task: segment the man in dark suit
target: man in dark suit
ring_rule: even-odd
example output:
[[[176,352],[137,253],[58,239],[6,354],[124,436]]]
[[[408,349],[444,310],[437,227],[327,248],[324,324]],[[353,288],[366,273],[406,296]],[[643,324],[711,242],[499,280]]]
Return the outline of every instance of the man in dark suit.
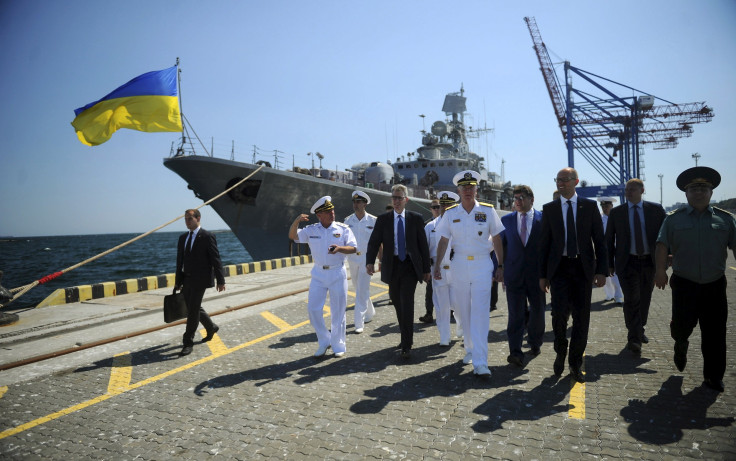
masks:
[[[381,265],[381,280],[389,285],[389,296],[395,308],[401,333],[401,341],[400,346],[402,358],[409,358],[413,342],[414,299],[417,281],[429,282],[431,269],[428,245],[424,229],[424,220],[420,214],[404,209],[408,201],[407,188],[401,184],[392,187],[392,201],[394,209],[378,217],[367,246],[366,261],[374,261],[382,244],[383,250]],[[366,265],[367,274],[374,275],[374,264]]]
[[[647,321],[651,298],[654,287],[654,278],[655,268],[654,259],[657,237],[666,214],[661,205],[647,201],[641,201],[645,186],[639,178],[633,178],[626,183],[625,194],[627,202],[612,209],[606,229],[606,240],[608,252],[609,274],[617,274],[624,296],[623,310],[625,323],[628,331],[627,347],[636,354],[641,353],[642,343],[649,343],[644,331]]]
[[[219,329],[212,321],[201,305],[205,290],[214,286],[215,277],[217,281],[217,292],[225,291],[224,271],[221,262],[215,236],[207,231],[200,227],[201,214],[196,208],[185,211],[185,222],[189,232],[183,234],[179,237],[177,251],[177,263],[175,277],[175,290],[182,289],[186,301],[188,313],[186,328],[183,338],[183,348],[180,353],[180,357],[192,353],[194,335],[200,321],[208,334],[203,338],[203,342],[210,341]]]
[[[501,219],[505,229],[502,234],[505,259],[504,283],[506,287],[506,294],[509,313],[507,331],[510,354],[507,358],[508,363],[523,367],[525,354],[521,351],[525,325],[528,332],[528,341],[533,356],[539,355],[545,328],[545,294],[539,287],[539,248],[541,229],[542,213],[533,209],[534,193],[528,185],[515,186],[513,193],[515,212],[505,215]],[[528,304],[528,321],[527,318],[527,302]]]
[[[540,270],[539,287],[546,293],[551,287],[552,305],[552,320],[555,339],[554,347],[557,354],[554,364],[555,375],[562,375],[568,347],[566,335],[568,318],[572,315],[572,329],[568,362],[572,377],[579,382],[585,381],[581,370],[589,329],[592,283],[601,288],[604,284],[608,268],[604,234],[601,217],[594,201],[577,196],[575,188],[579,181],[577,171],[573,168],[566,168],[559,171],[555,180],[561,199],[543,205],[539,260]]]

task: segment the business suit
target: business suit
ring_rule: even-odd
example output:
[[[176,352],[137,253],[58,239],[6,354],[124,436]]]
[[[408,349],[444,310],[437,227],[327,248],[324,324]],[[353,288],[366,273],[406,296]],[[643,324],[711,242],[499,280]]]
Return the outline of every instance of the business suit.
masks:
[[[642,255],[637,256],[636,251],[635,238],[631,231],[633,210],[630,210],[630,203],[619,205],[611,210],[606,231],[609,267],[615,269],[624,295],[623,309],[625,322],[628,332],[627,339],[632,350],[640,349],[644,336],[644,327],[646,326],[654,283],[654,251],[659,231],[666,215],[661,205],[646,201],[640,201],[644,230],[642,234],[644,246]]]
[[[395,254],[395,231],[396,211],[391,211],[378,216],[374,229],[369,240],[366,256],[366,261],[374,261],[382,244],[383,252],[381,262],[381,280],[389,285],[389,295],[395,309],[401,333],[401,345],[402,353],[408,353],[413,344],[414,297],[417,281],[423,281],[423,274],[429,274],[431,269],[428,245],[424,229],[424,221],[419,213],[404,210],[404,224],[406,257],[403,262]]]
[[[533,214],[525,245],[522,241],[519,230],[519,212],[515,212],[505,215],[501,219],[505,229],[502,234],[505,259],[504,283],[506,287],[506,294],[509,313],[507,332],[510,354],[523,359],[522,344],[525,326],[527,301],[529,306],[529,315],[526,327],[528,334],[528,343],[534,353],[538,353],[543,341],[545,325],[545,295],[538,285],[540,276],[538,255],[541,235],[542,213],[537,210],[530,210]],[[526,219],[526,213],[522,213],[522,219]]]
[[[199,227],[190,250],[184,248],[190,235],[188,231],[179,237],[177,249],[177,263],[175,277],[175,286],[183,286],[182,291],[186,300],[188,312],[186,331],[183,336],[183,343],[185,347],[191,347],[196,330],[200,321],[210,337],[218,328],[212,321],[201,305],[204,293],[207,288],[213,287],[216,278],[218,286],[225,286],[224,272],[220,258],[215,236],[209,232]]]
[[[576,379],[582,379],[580,371],[587,342],[590,317],[590,309],[593,279],[596,274],[603,276],[607,273],[607,259],[604,233],[598,207],[594,201],[574,195],[572,199],[575,204],[575,229],[578,251],[576,255],[564,255],[566,248],[566,232],[565,221],[562,202],[567,200],[562,196],[557,200],[544,204],[542,212],[542,223],[539,258],[540,279],[549,280],[552,300],[552,320],[555,339],[554,348],[559,358],[563,360],[568,348],[568,341],[566,337],[567,323],[569,316],[573,319],[568,362]],[[555,374],[561,374],[561,370],[555,365]]]

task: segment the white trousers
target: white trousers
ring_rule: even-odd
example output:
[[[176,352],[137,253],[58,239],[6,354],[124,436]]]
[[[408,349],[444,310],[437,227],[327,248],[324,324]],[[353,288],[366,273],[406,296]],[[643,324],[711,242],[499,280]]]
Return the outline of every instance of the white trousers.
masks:
[[[347,294],[347,274],[344,267],[337,270],[324,270],[315,266],[312,272],[308,298],[308,313],[310,322],[316,333],[319,345],[323,347],[329,344],[335,353],[346,351],[346,316]],[[328,292],[330,297],[331,332],[326,328],[323,312]]]
[[[604,285],[605,299],[608,300],[612,298],[618,300],[624,298],[622,291],[617,275],[618,274],[614,274],[614,276],[606,278],[606,284]]]
[[[466,351],[471,353],[474,368],[488,365],[488,337],[490,326],[490,305],[492,281],[493,263],[490,258],[478,258],[472,261],[455,256],[452,267],[452,282],[450,286],[451,303],[461,320],[464,333],[464,344]]]
[[[370,321],[375,314],[375,309],[370,296],[370,282],[372,277],[367,274],[365,264],[365,257],[361,256],[358,262],[354,262],[351,258],[349,265],[352,282],[356,295],[354,311],[354,328],[363,328],[366,320]]]
[[[443,268],[441,270],[441,280],[432,280],[432,287],[433,293],[432,298],[436,313],[436,323],[440,339],[440,343],[449,344],[451,338],[450,327],[450,313],[452,306],[450,296],[450,271]]]

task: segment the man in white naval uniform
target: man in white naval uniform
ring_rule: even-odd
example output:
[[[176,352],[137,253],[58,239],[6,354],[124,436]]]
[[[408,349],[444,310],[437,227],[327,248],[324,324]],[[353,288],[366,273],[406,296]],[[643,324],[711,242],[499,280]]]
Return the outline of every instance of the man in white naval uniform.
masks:
[[[613,276],[606,277],[606,284],[604,285],[605,301],[612,300],[619,304],[623,303],[624,297],[619,281],[618,276],[615,272]],[[602,211],[601,215],[604,232],[606,231],[608,220],[613,204],[617,199],[613,197],[598,197]]]
[[[355,333],[359,334],[364,331],[364,324],[370,322],[375,314],[375,309],[370,296],[370,277],[365,270],[366,264],[366,253],[368,241],[375,225],[376,217],[366,212],[366,206],[371,203],[370,197],[363,191],[353,191],[352,198],[354,213],[344,219],[344,224],[349,226],[357,242],[357,252],[347,256],[352,281],[356,295],[354,311],[354,323]]]
[[[491,375],[488,365],[488,342],[491,286],[489,282],[493,277],[494,265],[490,255],[492,250],[495,250],[498,262],[495,279],[499,282],[503,282],[503,264],[504,258],[501,234],[504,227],[492,205],[478,202],[475,198],[480,175],[475,171],[465,170],[454,176],[453,181],[458,187],[461,203],[447,209],[437,229],[441,237],[437,251],[437,260],[443,260],[451,238],[454,252],[452,263],[452,280],[450,286],[452,305],[460,314],[463,324],[466,354],[463,363],[467,364],[472,363],[474,367],[474,374],[484,379],[489,379]],[[440,267],[436,266],[434,270],[434,279],[442,279]]]
[[[309,215],[303,213],[297,217],[289,229],[289,238],[299,243],[308,243],[312,254],[314,265],[311,272],[311,279],[308,298],[308,313],[310,322],[316,333],[319,345],[314,357],[324,356],[330,346],[336,357],[344,356],[346,349],[346,315],[347,293],[347,273],[343,263],[347,254],[355,253],[357,245],[355,238],[347,225],[335,221],[334,206],[329,195],[319,198],[311,209],[311,213],[315,213],[320,222],[298,229],[299,223],[309,221]],[[323,315],[323,311],[328,291],[330,295],[331,332],[326,329]]]
[[[452,192],[446,191],[439,192],[439,202],[441,207],[440,215],[429,222],[425,227],[425,231],[429,245],[430,259],[433,270],[436,264],[440,267],[441,279],[433,279],[432,283],[433,287],[433,294],[432,299],[436,312],[436,322],[440,338],[439,345],[444,347],[450,345],[450,313],[451,309],[450,288],[450,265],[449,254],[441,261],[437,259],[437,248],[440,238],[437,231],[437,227],[446,209],[451,206],[456,204],[459,199],[458,195]]]

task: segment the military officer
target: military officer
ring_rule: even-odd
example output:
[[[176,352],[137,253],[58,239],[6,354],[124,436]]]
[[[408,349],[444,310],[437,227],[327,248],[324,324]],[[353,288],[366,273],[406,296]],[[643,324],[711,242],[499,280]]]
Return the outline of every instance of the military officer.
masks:
[[[428,223],[425,227],[425,231],[429,245],[430,259],[433,270],[435,265],[438,265],[440,269],[441,279],[434,279],[432,282],[433,287],[432,292],[432,299],[434,307],[436,310],[436,322],[440,338],[440,346],[450,346],[450,315],[451,307],[449,282],[450,261],[446,256],[441,262],[437,258],[437,247],[440,238],[437,232],[437,227],[444,214],[446,209],[456,204],[459,199],[458,195],[449,191],[443,191],[439,193],[440,214]]]
[[[364,331],[364,324],[370,322],[375,314],[375,309],[370,298],[370,283],[371,277],[365,272],[366,263],[366,253],[368,241],[375,225],[376,217],[366,212],[366,207],[371,201],[369,196],[364,192],[355,190],[352,194],[352,200],[354,213],[345,218],[344,224],[349,226],[357,242],[357,252],[347,256],[351,277],[356,295],[354,314],[354,323],[355,333],[359,334]]]
[[[604,295],[606,301],[614,300],[618,304],[622,304],[624,300],[623,294],[617,273],[613,273],[613,275],[606,277],[606,283],[604,286]],[[612,209],[613,209],[613,203],[618,200],[614,197],[598,197],[597,199],[600,205],[602,211],[601,216],[604,232],[606,231],[609,217]]]
[[[700,322],[704,385],[720,392],[724,391],[723,379],[726,367],[726,331],[728,308],[726,293],[726,269],[727,249],[731,248],[736,258],[736,221],[733,214],[709,205],[714,190],[722,179],[715,169],[701,166],[687,169],[678,176],[676,183],[678,188],[686,193],[688,205],[671,212],[665,219],[658,235],[655,253],[656,270],[654,279],[656,287],[663,289],[668,283],[667,266],[668,253],[672,255],[673,274],[669,281],[672,292],[672,317],[670,325],[671,335],[675,341],[674,348],[674,363],[679,371],[683,371],[687,363],[688,339],[696,325]]]
[[[298,229],[300,223],[309,221],[309,215],[301,214],[294,221],[289,230],[289,238],[296,242],[309,244],[314,264],[311,273],[311,279],[308,298],[308,313],[311,324],[317,334],[318,348],[314,356],[319,357],[324,356],[328,348],[332,348],[336,357],[344,356],[346,349],[346,315],[347,293],[347,273],[343,263],[347,254],[356,253],[357,243],[353,234],[347,225],[335,221],[334,206],[329,195],[317,200],[310,211],[316,215],[320,222]],[[330,295],[331,332],[326,329],[323,315],[323,311],[328,291]]]
[[[459,312],[465,334],[464,341],[466,352],[463,363],[467,364],[472,363],[474,367],[474,374],[484,379],[489,379],[491,375],[488,365],[488,342],[491,286],[490,282],[494,269],[494,264],[491,259],[491,251],[495,249],[498,262],[496,281],[503,282],[503,263],[504,259],[501,235],[504,227],[492,205],[478,202],[475,197],[480,176],[476,171],[466,170],[455,175],[453,182],[457,185],[461,203],[448,208],[440,222],[437,230],[441,237],[437,248],[437,260],[442,262],[451,239],[454,252],[450,290],[452,306]],[[442,280],[441,265],[434,265],[434,279]]]

